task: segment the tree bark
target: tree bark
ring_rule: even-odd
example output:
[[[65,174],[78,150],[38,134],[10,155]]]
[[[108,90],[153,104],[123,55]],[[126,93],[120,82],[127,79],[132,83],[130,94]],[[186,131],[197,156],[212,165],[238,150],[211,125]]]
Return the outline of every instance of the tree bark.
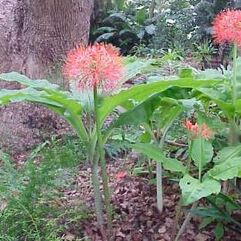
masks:
[[[2,16],[4,21],[0,26],[1,33],[6,33],[0,37],[0,59],[1,61],[0,72],[13,71],[17,71],[25,74],[31,78],[37,78],[44,77],[47,73],[48,68],[54,63],[58,63],[63,61],[66,52],[80,43],[87,44],[89,35],[90,19],[93,7],[93,0],[11,0],[13,1],[0,0],[0,21]]]

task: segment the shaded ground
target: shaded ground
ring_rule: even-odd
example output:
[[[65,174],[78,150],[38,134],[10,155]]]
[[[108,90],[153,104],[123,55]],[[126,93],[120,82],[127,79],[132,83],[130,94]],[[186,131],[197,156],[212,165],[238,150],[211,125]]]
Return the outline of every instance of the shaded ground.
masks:
[[[123,159],[116,162],[109,163],[108,169],[112,191],[112,201],[114,208],[114,218],[113,222],[114,230],[114,241],[173,241],[173,232],[175,229],[175,214],[176,206],[179,200],[179,189],[177,184],[171,183],[166,180],[164,182],[164,212],[159,214],[156,207],[156,193],[155,186],[149,184],[148,179],[141,177],[132,176],[127,172],[133,167],[134,163],[132,158],[125,163]],[[84,167],[80,169],[79,174],[76,180],[76,190],[66,190],[66,196],[68,196],[68,202],[73,202],[76,198],[84,201],[90,210],[94,210],[94,201],[92,195],[92,191],[90,177],[90,168]],[[213,229],[209,229],[209,231],[202,231],[198,230],[199,220],[195,217],[188,226],[180,241],[215,241]],[[97,224],[93,218],[83,224],[83,233],[93,241],[100,241],[102,240],[98,233]],[[226,241],[239,241],[241,238],[234,234],[229,233],[221,240]],[[73,232],[72,240],[75,240],[75,233]],[[122,175],[123,170],[127,171],[126,175]],[[181,218],[179,224],[182,224],[184,218]],[[188,207],[183,211],[188,211]]]

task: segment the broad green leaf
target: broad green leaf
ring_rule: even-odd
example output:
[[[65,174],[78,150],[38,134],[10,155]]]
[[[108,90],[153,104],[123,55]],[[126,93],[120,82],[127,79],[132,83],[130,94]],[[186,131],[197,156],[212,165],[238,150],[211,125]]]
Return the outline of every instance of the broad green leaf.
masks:
[[[127,145],[136,151],[145,155],[149,158],[158,161],[162,161],[162,160],[164,156],[159,147],[153,144],[147,143],[136,143]]]
[[[160,107],[156,110],[153,117],[155,122],[157,119],[159,124],[160,125],[159,128],[165,128],[173,122],[179,115],[184,109],[182,105],[176,100],[175,99],[167,98],[164,97],[162,100],[161,104],[160,102]]]
[[[114,128],[118,127],[122,125],[137,125],[144,122],[148,122],[156,108],[160,106],[161,102],[162,101],[160,96],[158,95],[154,95],[147,99],[143,102],[139,104],[132,109],[121,114],[117,120],[112,124],[110,128]]]
[[[128,111],[127,111],[120,115],[118,119],[110,126],[110,128],[114,128],[118,127],[122,125],[137,125],[145,122],[146,123],[150,120],[155,110],[158,108],[160,113],[159,114],[158,118],[162,121],[163,125],[161,126],[163,127],[177,117],[178,114],[182,111],[182,107],[179,105],[178,101],[167,98],[161,98],[158,93],[157,95],[152,96]]]
[[[234,104],[235,111],[240,117],[241,113],[241,99],[237,99],[239,100],[236,100]]]
[[[216,194],[220,192],[221,188],[221,186],[219,182],[213,179],[207,179],[202,182],[201,182],[197,179],[194,178],[189,175],[185,175],[180,181],[179,183],[182,191],[182,201],[183,205],[188,205],[204,197],[206,197],[212,194]]]
[[[208,80],[210,81],[202,80],[194,80],[190,78],[186,78],[188,79],[182,79],[167,81],[163,81],[146,84],[136,85],[129,89],[121,91],[120,93],[104,98],[104,99],[100,108],[101,117],[100,117],[102,124],[104,120],[116,107],[121,105],[128,101],[133,100],[131,101],[141,102],[143,101],[150,96],[155,94],[160,93],[169,88],[174,86],[178,87],[189,88],[199,88],[207,86],[211,86],[216,84],[220,82],[221,81],[213,80]]]
[[[200,167],[202,168],[208,163],[212,160],[213,154],[213,148],[210,142],[199,136],[198,138],[194,139],[192,143],[191,156],[194,162],[195,166],[199,168]]]
[[[47,90],[45,91],[49,94],[45,96],[48,100],[52,100],[61,104],[67,109],[71,112],[76,114],[77,115],[81,115],[83,109],[82,106],[78,100],[74,99],[73,98],[69,92],[65,92],[52,90]]]
[[[4,73],[0,74],[0,79],[3,80],[11,82],[17,82],[25,86],[30,87],[44,89],[58,89],[59,87],[58,85],[50,83],[49,81],[45,80],[32,80],[30,79],[26,76],[16,72],[12,72],[8,73]]]
[[[84,142],[88,140],[87,134],[82,122],[81,117],[82,106],[76,101],[72,99],[71,95],[66,94],[69,92],[62,92],[57,90],[49,89],[45,91],[44,90],[40,91],[33,88],[25,88],[27,89],[15,90],[0,90],[0,105],[7,104],[13,102],[27,101],[41,104],[45,106],[59,114],[69,122],[73,127],[77,133]]]
[[[145,155],[149,158],[154,160],[158,162],[162,162],[165,169],[174,172],[180,172],[185,174],[187,170],[186,169],[183,164],[179,161],[178,160],[165,157],[165,156],[158,146],[148,143],[135,143],[137,144],[132,144],[128,145],[136,151]]]
[[[129,80],[136,76],[138,74],[149,72],[152,67],[151,67],[155,60],[151,59],[144,59],[133,57],[125,57],[124,60],[125,69],[125,73],[123,77],[120,81],[120,84],[124,83]]]
[[[227,216],[220,212],[220,211],[213,207],[201,207],[196,209],[195,209],[191,211],[191,213],[197,216],[199,216],[203,218],[208,217],[208,218],[212,218],[214,222],[216,220],[221,220],[230,221]]]
[[[227,89],[225,85],[220,85],[216,88],[200,88],[197,90],[203,94],[203,95],[211,100],[216,103],[219,107],[228,117],[232,117],[234,113],[235,109],[235,108],[231,101],[232,101],[231,99],[230,90],[227,90]]]
[[[162,162],[163,164],[164,169],[165,169],[172,172],[180,172],[184,174],[187,172],[187,168],[183,165],[183,163],[173,158],[168,158],[164,157]]]
[[[215,157],[213,161],[217,164],[221,164],[225,162],[231,162],[231,158],[232,159],[236,157],[241,156],[241,145],[236,145],[238,146],[233,146],[225,147],[221,150],[219,152],[216,157]]]
[[[46,93],[43,91],[38,91],[32,88],[24,88],[26,89],[14,90],[8,90],[4,89],[0,90],[0,105],[5,105],[12,102],[30,101],[33,102],[40,102],[44,104],[47,104],[52,105],[56,107],[62,107],[62,105],[54,101],[49,100],[45,99],[45,97]]]
[[[206,70],[198,72],[196,75],[197,78],[202,79],[224,79],[225,77],[222,72],[221,70],[217,69],[206,69]]]
[[[112,32],[117,31],[117,29],[112,27],[105,26],[103,27],[98,28],[95,30],[93,30],[93,34],[96,35],[100,35],[100,34]]]
[[[229,158],[225,161],[220,164],[216,164],[213,168],[206,173],[206,175],[213,178],[217,180],[226,180],[231,179],[235,177],[239,177],[241,170],[241,157],[236,157],[232,158]]]

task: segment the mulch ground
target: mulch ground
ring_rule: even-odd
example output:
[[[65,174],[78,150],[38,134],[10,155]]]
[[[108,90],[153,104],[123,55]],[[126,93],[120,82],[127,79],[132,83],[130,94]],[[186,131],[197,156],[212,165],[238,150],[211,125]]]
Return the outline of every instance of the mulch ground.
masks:
[[[161,215],[156,208],[156,190],[155,185],[150,185],[148,178],[134,176],[127,172],[125,175],[119,174],[127,170],[131,170],[135,161],[129,160],[125,163],[122,159],[108,164],[108,170],[110,178],[110,184],[112,192],[112,203],[114,208],[113,231],[114,241],[173,241],[175,236],[174,233],[179,226],[175,223],[175,215],[177,206],[180,196],[180,191],[177,184],[164,180],[164,210]],[[90,176],[91,176],[90,168],[82,167],[76,180],[76,184],[77,188],[74,192],[76,197],[84,202],[90,210],[94,211],[94,202],[92,192]],[[180,241],[215,241],[213,229],[206,231],[200,231],[198,227],[200,222],[199,219],[194,217],[191,221],[181,238]],[[82,226],[83,235],[93,241],[103,241],[97,227],[97,221],[93,218],[89,218]],[[222,241],[239,241],[241,238],[235,234],[228,232]],[[185,208],[179,223],[180,226],[189,208]],[[66,190],[69,196],[69,201],[73,200],[70,194],[72,190]],[[72,237],[76,237],[74,233]]]

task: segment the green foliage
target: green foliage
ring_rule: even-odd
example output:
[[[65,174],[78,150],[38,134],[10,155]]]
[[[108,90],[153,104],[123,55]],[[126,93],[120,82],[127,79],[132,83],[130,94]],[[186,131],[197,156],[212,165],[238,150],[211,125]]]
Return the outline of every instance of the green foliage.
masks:
[[[1,172],[0,187],[0,201],[1,205],[0,212],[1,216],[0,225],[0,240],[28,240],[39,241],[43,240],[50,241],[56,241],[61,240],[61,234],[68,229],[68,225],[65,226],[59,225],[67,220],[69,224],[74,225],[78,222],[87,218],[87,213],[82,206],[77,208],[73,206],[67,211],[57,203],[61,203],[61,193],[58,191],[70,185],[73,181],[74,176],[77,170],[77,165],[84,154],[79,152],[79,143],[70,139],[62,143],[57,142],[45,143],[32,152],[25,164],[21,168],[16,168],[10,159],[6,154],[2,153],[0,157],[1,163],[0,174]],[[73,210],[77,217],[73,217],[71,213]]]
[[[147,21],[148,17],[147,9],[142,8],[133,13],[129,13],[121,11],[116,11],[112,12],[105,18],[101,22],[100,26],[96,26],[94,30],[93,30],[91,34],[91,38],[92,42],[104,42],[113,44],[121,49],[122,54],[127,54],[132,49],[134,45],[138,44],[142,41],[147,42],[149,41],[147,40],[155,34],[155,26]]]
[[[202,217],[202,223],[200,224],[200,228],[204,228],[211,224],[216,224],[215,227],[215,235],[217,240],[222,240],[223,235],[225,230],[229,229],[237,233],[237,235],[241,235],[240,234],[241,223],[232,215],[236,212],[236,213],[241,211],[241,206],[235,200],[233,197],[225,195],[221,193],[220,194],[207,198],[207,203],[204,207],[200,207],[192,211],[193,214]]]
[[[202,182],[201,182],[197,179],[194,178],[189,175],[185,175],[180,181],[179,185],[182,190],[182,204],[184,205],[188,205],[204,197],[206,197],[214,193],[218,194],[221,190],[221,186],[219,182],[213,179],[206,179]]]
[[[207,81],[201,80],[195,80],[191,78],[184,78],[175,80],[167,81],[160,81],[147,84],[136,85],[129,89],[121,91],[121,92],[112,96],[107,97],[103,100],[102,105],[100,109],[101,115],[101,120],[103,121],[106,117],[114,108],[118,106],[122,106],[131,105],[131,103],[136,102],[142,101],[149,97],[150,96],[155,94],[160,93],[168,89],[173,87],[190,88],[194,88],[194,89],[198,88],[202,86],[208,86],[214,84],[214,85],[218,83],[220,81],[212,80]]]
[[[200,167],[202,168],[208,163],[212,160],[213,156],[213,148],[211,143],[203,138],[199,136],[198,138],[193,140],[192,144],[191,153],[191,157],[196,167]]]
[[[131,147],[139,152],[142,152],[150,158],[156,160],[159,168],[163,166],[166,170],[185,176],[181,179],[180,184],[182,191],[183,204],[187,205],[209,195],[220,192],[221,185],[219,180],[225,180],[240,175],[240,171],[237,172],[237,165],[239,156],[231,155],[233,166],[219,176],[220,170],[224,170],[224,164],[217,161],[212,162],[213,154],[212,144],[204,140],[197,139],[193,141],[193,145],[190,156],[196,167],[193,169],[188,170],[183,163],[175,159],[167,158],[163,150],[165,139],[168,131],[176,118],[188,105],[182,100],[191,98],[194,93],[202,100],[211,100],[221,106],[226,106],[230,96],[225,94],[229,90],[225,81],[221,81],[216,78],[210,79],[206,75],[204,79],[197,79],[189,69],[181,72],[180,76],[173,80],[159,81],[134,86],[109,96],[102,96],[99,100],[98,105],[95,106],[98,110],[100,125],[101,130],[106,119],[117,107],[121,107],[122,113],[118,115],[113,123],[107,130],[103,139],[103,144],[108,140],[114,128],[126,125],[143,125],[150,138],[143,143],[132,143]],[[96,144],[96,130],[93,128],[91,135],[86,134],[88,131],[83,124],[81,115],[85,110],[81,100],[70,92],[63,92],[56,87],[39,84],[37,80],[34,87],[29,87],[19,90],[4,90],[0,91],[0,100],[2,104],[24,100],[42,104],[62,115],[75,128],[86,148],[92,147],[86,151],[92,154]],[[9,79],[14,80],[14,77],[22,83],[26,85],[30,85],[29,81],[23,80],[21,75],[14,73],[8,76],[8,74],[0,75],[0,79]],[[207,173],[202,177],[204,167],[207,168]],[[199,180],[196,179],[197,169],[198,166],[199,176]],[[220,157],[225,156],[225,150],[220,155]],[[237,153],[236,148],[232,153]],[[130,60],[129,64],[134,64]],[[211,161],[211,166],[207,165]],[[157,174],[161,174],[160,169]],[[189,173],[193,173],[193,178]]]
[[[162,49],[166,50],[170,49],[181,48],[186,50],[192,48],[192,43],[194,38],[196,38],[192,36],[195,35],[195,21],[194,10],[189,7],[187,8],[183,8],[171,9],[171,8],[167,11],[163,12],[157,20],[156,26],[156,34],[153,39],[153,47],[156,49]],[[176,2],[171,5],[174,6],[180,1],[175,1]]]

